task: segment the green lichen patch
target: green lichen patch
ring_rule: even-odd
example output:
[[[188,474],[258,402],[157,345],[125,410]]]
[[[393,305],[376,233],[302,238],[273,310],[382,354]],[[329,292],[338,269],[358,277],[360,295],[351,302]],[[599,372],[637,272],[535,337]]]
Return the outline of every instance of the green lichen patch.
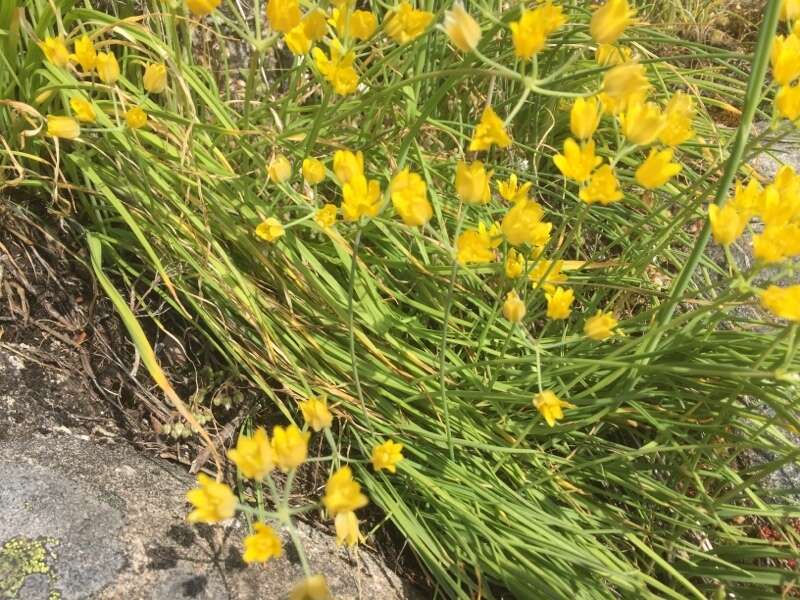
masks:
[[[51,563],[55,560],[55,554],[49,547],[58,545],[58,540],[53,538],[29,538],[17,537],[6,541],[0,548],[0,598],[5,599],[17,598],[19,591],[23,586],[27,577],[38,574],[46,575],[49,580],[50,591],[47,600],[61,600],[61,591],[55,588],[57,578]]]

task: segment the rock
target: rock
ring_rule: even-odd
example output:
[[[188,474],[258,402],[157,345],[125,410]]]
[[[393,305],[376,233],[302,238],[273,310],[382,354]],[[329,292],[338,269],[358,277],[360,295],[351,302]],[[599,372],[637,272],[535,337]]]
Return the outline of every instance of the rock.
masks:
[[[185,598],[212,599],[284,598],[294,582],[302,578],[302,567],[286,538],[284,556],[263,566],[246,566],[241,559],[242,538],[247,532],[246,523],[236,520],[215,526],[191,526],[185,520],[187,509],[185,493],[195,482],[179,465],[148,457],[123,442],[99,443],[86,436],[11,428],[0,439],[0,598],[44,600],[88,598],[107,600],[119,598],[165,600]],[[330,535],[310,525],[297,523],[313,570],[325,574],[336,598],[401,599],[417,597],[382,561],[363,547],[356,557],[336,547]],[[5,375],[27,368],[0,348],[0,378],[7,403],[15,395]],[[20,399],[33,392],[29,388],[19,391]],[[15,379],[23,387],[23,378]]]
[[[761,146],[769,146],[771,150],[760,153],[749,162],[750,166],[765,179],[773,179],[781,165],[785,164],[792,167],[796,172],[800,172],[800,143],[798,139],[798,134],[795,129],[790,129],[790,125],[784,123],[777,130],[769,130],[770,124],[765,122],[754,123],[751,136],[760,135],[767,131]]]

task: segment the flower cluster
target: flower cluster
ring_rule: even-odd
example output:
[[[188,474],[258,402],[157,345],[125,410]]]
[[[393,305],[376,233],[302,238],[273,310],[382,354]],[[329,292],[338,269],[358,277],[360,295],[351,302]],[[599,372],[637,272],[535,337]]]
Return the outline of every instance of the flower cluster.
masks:
[[[772,182],[762,187],[754,178],[745,185],[737,181],[734,193],[722,207],[715,204],[709,205],[708,214],[712,233],[716,242],[726,247],[731,245],[741,237],[751,220],[756,216],[761,222],[760,232],[752,235],[752,253],[760,264],[773,265],[782,263],[789,259],[800,256],[800,176],[789,166],[784,165],[778,171]],[[764,305],[773,313],[787,319],[785,310],[776,309],[775,294],[772,301]],[[793,297],[788,294],[787,302]]]
[[[726,248],[737,241],[756,217],[760,222],[755,226],[751,241],[751,249],[758,266],[777,265],[800,256],[800,176],[791,166],[783,165],[778,170],[772,181],[763,186],[754,177],[746,184],[736,181],[734,192],[723,205],[711,204],[708,209],[708,219],[714,240]],[[783,0],[780,18],[788,24],[789,32],[785,35],[775,35],[770,56],[773,80],[779,87],[775,100],[775,108],[778,115],[800,125],[800,37],[800,4],[794,0]],[[771,284],[767,289],[759,292],[762,306],[779,318],[800,322],[800,285],[782,288]]]
[[[239,435],[236,446],[228,451],[228,457],[236,466],[240,477],[258,484],[266,483],[276,510],[272,512],[242,504],[228,485],[201,474],[197,478],[198,487],[189,491],[186,498],[193,507],[187,518],[191,523],[215,523],[232,518],[237,510],[256,515],[257,519],[252,525],[252,533],[244,539],[243,560],[247,563],[262,563],[281,556],[283,552],[282,542],[277,530],[266,522],[267,517],[291,531],[293,527],[289,505],[290,489],[279,494],[272,472],[277,469],[287,474],[286,487],[290,488],[295,471],[308,460],[308,446],[312,431],[325,433],[336,460],[342,460],[328,432],[333,422],[333,416],[324,397],[309,397],[298,404],[305,423],[303,430],[296,425],[274,426],[271,438],[263,428],[259,428],[249,435],[243,433]],[[321,505],[334,521],[337,544],[355,546],[362,538],[356,511],[367,505],[368,499],[355,479],[351,467],[346,465],[334,470],[327,483]],[[384,470],[394,474],[403,458],[403,444],[387,440],[373,447],[370,461],[375,472]],[[315,582],[322,590],[328,586],[307,572],[308,577],[297,589]],[[302,554],[302,546],[296,549]]]
[[[120,68],[114,52],[97,52],[92,38],[85,34],[73,42],[73,52],[69,53],[65,40],[60,37],[46,37],[39,45],[47,61],[56,67],[73,69],[76,74],[84,78],[96,79],[107,86],[114,86],[120,78]],[[47,115],[47,134],[55,138],[75,139],[81,136],[81,123],[91,124],[96,122],[98,109],[92,99],[80,94],[74,94],[68,102],[73,115]],[[165,91],[167,83],[167,74],[166,65],[159,63],[148,63],[142,73],[142,85],[147,92],[157,94]],[[130,129],[141,129],[147,125],[148,114],[140,106],[132,106],[123,114],[125,122]]]
[[[382,207],[382,194],[380,182],[375,179],[368,179],[365,170],[363,153],[346,150],[337,150],[333,155],[331,165],[335,181],[338,185],[341,193],[341,207],[327,202],[313,213],[314,221],[323,229],[328,229],[335,224],[339,208],[345,222],[356,222],[362,219],[377,216]],[[390,181],[389,192],[394,210],[406,225],[416,227],[425,225],[433,216],[433,208],[428,198],[427,185],[420,174],[405,168],[397,172]],[[292,176],[292,166],[288,158],[279,153],[270,161],[266,168],[268,177],[272,182],[280,184],[289,182]],[[315,186],[327,179],[326,165],[319,158],[309,157],[303,160],[301,169],[304,181],[310,186]],[[255,235],[266,241],[274,242],[284,235],[286,227],[274,217],[268,217],[255,228]]]
[[[283,34],[283,42],[294,55],[301,56],[310,53],[321,76],[329,83],[336,94],[347,95],[355,92],[359,84],[359,76],[355,66],[357,44],[367,42],[375,35],[378,28],[378,17],[370,11],[355,9],[355,0],[333,0],[330,14],[317,6],[303,14],[298,0],[268,0],[266,11],[268,20],[273,30]],[[415,9],[409,2],[403,1],[384,18],[383,28],[387,36],[399,44],[407,43],[423,34],[433,19],[433,13]],[[323,41],[328,35],[332,34],[326,51],[313,44]]]

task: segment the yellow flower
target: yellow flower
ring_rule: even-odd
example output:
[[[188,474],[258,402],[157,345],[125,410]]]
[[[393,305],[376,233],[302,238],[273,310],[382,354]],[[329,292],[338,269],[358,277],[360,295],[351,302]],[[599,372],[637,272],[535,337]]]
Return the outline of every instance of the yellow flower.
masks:
[[[779,318],[786,319],[791,321],[800,322],[800,285],[795,285],[783,288],[772,285],[769,288],[760,294],[761,305]]]
[[[161,63],[151,63],[146,66],[143,77],[143,86],[147,92],[156,94],[161,93],[166,89],[167,81],[167,69],[165,65]]]
[[[728,203],[734,207],[739,213],[749,220],[749,218],[756,214],[761,199],[762,189],[757,180],[751,179],[745,188],[738,180],[735,185],[735,192],[733,197],[729,199]]]
[[[470,52],[476,48],[481,38],[481,29],[479,23],[465,10],[461,0],[457,0],[453,5],[452,10],[445,11],[443,29],[451,41],[457,48],[463,52]]]
[[[139,129],[145,126],[148,120],[148,116],[146,112],[139,107],[134,107],[125,112],[125,118],[127,126],[132,129]]]
[[[498,191],[503,198],[510,202],[516,202],[525,199],[527,199],[529,191],[532,186],[532,182],[525,182],[522,186],[518,187],[516,174],[511,174],[507,181],[499,181],[497,184]]]
[[[601,44],[614,44],[627,27],[633,23],[633,17],[635,12],[629,5],[627,0],[608,0],[605,4],[596,9],[593,14],[590,24],[590,33],[593,39]]]
[[[594,168],[602,162],[602,158],[595,156],[595,144],[593,140],[589,140],[579,146],[577,142],[571,138],[567,138],[564,143],[564,152],[555,156],[553,160],[555,164],[564,176],[580,183],[588,180]]]
[[[800,177],[795,172],[793,168],[787,165],[783,165],[779,169],[771,185],[777,189],[782,204],[787,211],[790,219],[795,219],[800,218]]]
[[[455,182],[456,192],[460,199],[467,203],[480,204],[485,204],[489,202],[491,198],[490,182],[493,175],[493,170],[487,173],[481,160],[468,164],[461,160],[457,164]]]
[[[788,195],[781,194],[778,186],[773,183],[765,187],[759,198],[756,208],[756,214],[763,220],[766,225],[779,225],[784,224],[790,221],[794,215],[794,207],[791,201],[793,199]]]
[[[285,234],[284,226],[274,217],[269,217],[257,226],[255,232],[256,236],[268,242],[273,242]]]
[[[321,9],[313,9],[305,15],[302,20],[305,36],[312,41],[319,41],[324,38],[327,32],[327,24],[325,14]]]
[[[579,197],[588,204],[600,203],[606,205],[622,200],[623,196],[619,182],[614,172],[613,168],[609,165],[602,165],[592,174],[588,184],[580,190]]]
[[[334,40],[329,46],[330,58],[319,48],[313,48],[312,55],[319,71],[332,86],[335,92],[340,95],[347,95],[352,93],[358,88],[358,75],[353,66],[356,54],[351,50],[345,53],[338,41]]]
[[[96,61],[96,69],[100,80],[104,83],[111,85],[115,83],[118,79],[120,74],[119,66],[114,54],[111,52],[101,52],[97,54]]]
[[[512,323],[520,323],[526,314],[526,308],[525,303],[521,300],[516,292],[512,290],[513,291],[508,292],[502,307],[502,311],[505,318]]]
[[[305,421],[311,429],[317,432],[329,427],[332,423],[333,418],[327,406],[326,400],[322,397],[311,397],[299,403],[300,409]]]
[[[314,575],[303,580],[293,588],[289,596],[289,600],[333,600],[333,598],[327,584],[325,577],[322,575]]]
[[[340,512],[335,518],[334,521],[336,533],[336,542],[338,546],[345,545],[349,547],[357,545],[361,536],[359,529],[359,523],[357,517],[353,511]]]
[[[793,21],[800,18],[800,0],[783,0],[781,6],[780,19],[786,21]]]
[[[228,451],[227,455],[237,466],[240,472],[245,478],[260,481],[274,469],[274,460],[268,436],[264,428],[258,428],[252,436],[240,434],[235,448]]]
[[[39,45],[48,61],[58,67],[62,68],[66,66],[69,60],[69,52],[62,37],[52,37],[48,36]]]
[[[80,126],[77,120],[71,117],[65,116],[61,116],[47,115],[47,134],[52,137],[68,139],[74,139],[80,136]]]
[[[618,322],[612,313],[608,312],[599,311],[595,315],[587,320],[584,326],[584,332],[587,337],[597,341],[603,341],[614,335],[614,330],[617,326]]]
[[[282,183],[288,180],[292,174],[292,167],[290,161],[282,154],[278,154],[273,157],[267,167],[267,172],[270,180],[275,183]]]
[[[186,0],[187,7],[194,16],[203,17],[209,14],[219,6],[221,0]]]
[[[237,503],[236,497],[228,485],[216,481],[201,472],[197,477],[197,483],[199,487],[191,490],[186,495],[186,499],[196,508],[188,514],[187,520],[191,523],[214,523],[228,519],[235,514]]]
[[[522,9],[520,20],[510,23],[512,34],[512,39],[515,49],[516,56],[523,59],[530,60],[536,54],[543,50],[546,44],[547,37],[566,22],[562,7],[554,5],[548,0],[533,10]]]
[[[643,102],[650,88],[650,84],[647,78],[644,66],[640,64],[631,62],[614,66],[605,73],[603,81],[603,92],[600,98],[604,105],[605,112],[616,113],[626,109],[629,103],[636,102]]]
[[[381,192],[378,181],[373,180],[367,181],[364,175],[359,174],[349,180],[343,187],[343,195],[342,210],[345,221],[357,221],[363,216],[373,217],[377,215],[380,204],[380,198]]]
[[[792,223],[778,225],[767,225],[762,233],[753,236],[753,256],[760,261],[767,263],[778,263],[790,258],[800,255],[800,225]]]
[[[427,188],[426,184],[419,174],[410,172],[407,167],[394,176],[390,184],[390,194],[395,209],[401,217],[406,225],[413,226],[421,226],[429,221],[433,213],[432,207],[427,198]]]
[[[737,240],[744,230],[748,220],[742,216],[732,205],[726,205],[721,207],[715,204],[711,204],[708,209],[712,233],[716,242],[724,246],[728,246]]]
[[[80,64],[84,73],[88,73],[94,70],[96,62],[96,51],[92,41],[85,33],[82,37],[75,41],[74,48],[74,53],[69,57]]]
[[[522,254],[518,253],[516,249],[511,248],[508,253],[505,263],[504,268],[506,276],[510,279],[514,279],[520,276],[525,270],[525,259]]]
[[[533,288],[536,289],[541,286],[545,292],[554,292],[556,288],[556,284],[567,282],[567,276],[562,272],[563,264],[563,260],[553,261],[546,259],[540,259],[536,265],[529,273],[528,278],[531,283]]]
[[[682,166],[678,163],[671,162],[673,157],[673,150],[670,148],[659,151],[652,148],[647,158],[637,169],[635,173],[635,179],[641,186],[647,189],[655,189],[664,185],[674,176],[682,170]]]
[[[494,144],[501,148],[506,148],[511,145],[511,139],[507,133],[503,122],[497,115],[491,106],[486,106],[482,114],[480,121],[476,127],[469,147],[469,151],[478,151],[489,150]]]
[[[254,532],[244,538],[243,543],[244,544],[243,561],[248,564],[255,563],[264,563],[273,558],[279,558],[282,554],[282,548],[280,538],[272,527],[260,522],[256,522],[253,526]]]
[[[560,287],[556,287],[552,292],[545,292],[545,297],[547,301],[547,317],[556,320],[565,320],[571,315],[571,306],[574,300],[574,294],[572,290]]]
[[[301,22],[284,35],[284,42],[291,53],[297,56],[306,54],[311,50],[312,42],[307,36],[304,25]]]
[[[533,402],[535,407],[540,413],[550,427],[555,426],[556,421],[564,418],[563,411],[564,408],[573,408],[575,406],[558,398],[555,393],[549,390],[545,390],[535,396]]]
[[[94,123],[96,120],[96,113],[91,103],[85,99],[77,96],[70,98],[70,107],[79,121],[85,123]]]
[[[310,437],[310,432],[303,432],[295,425],[289,425],[288,427],[274,426],[271,446],[275,463],[281,470],[286,471],[296,468],[307,459],[308,441]]]
[[[326,174],[324,165],[319,159],[309,157],[303,160],[302,167],[302,174],[305,181],[311,185],[316,185],[322,182],[325,178]]]
[[[672,96],[665,109],[665,117],[666,123],[659,135],[659,140],[664,144],[668,146],[677,146],[693,138],[694,134],[692,119],[694,115],[693,103],[691,98],[682,92],[678,92]]]
[[[356,153],[346,150],[338,150],[334,153],[333,162],[333,170],[341,185],[347,184],[353,177],[364,175],[364,158],[361,151]]]
[[[600,115],[600,105],[596,98],[577,98],[572,106],[570,114],[570,124],[573,135],[580,140],[586,140],[592,137],[599,123]]]
[[[374,447],[372,451],[371,460],[374,471],[386,470],[393,474],[396,473],[396,465],[403,460],[402,450],[404,446],[400,443],[396,443],[388,439],[387,441]]]
[[[460,234],[456,242],[457,262],[462,265],[473,263],[487,263],[493,261],[495,257],[494,249],[496,245],[492,237],[492,232],[488,231],[483,223],[481,223],[478,230],[468,230]]]
[[[301,14],[298,0],[269,0],[266,9],[267,17],[273,30],[282,33],[287,33],[301,22]]]
[[[333,204],[325,204],[322,208],[318,209],[315,214],[314,219],[317,224],[324,229],[331,227],[336,223],[337,207]]]
[[[655,141],[666,125],[666,120],[658,105],[650,102],[646,103],[635,101],[628,104],[627,110],[619,118],[621,129],[627,140],[636,145],[648,145]]]
[[[373,12],[361,10],[353,11],[351,15],[348,9],[334,9],[334,20],[336,24],[337,31],[343,36],[348,35],[357,40],[365,41],[373,36],[377,28],[377,18]]]
[[[349,466],[343,466],[332,474],[326,485],[325,492],[322,502],[328,513],[334,517],[341,513],[354,511],[367,505],[368,501],[367,497],[362,493],[360,485],[353,479],[352,472]]]
[[[788,85],[795,79],[800,76],[800,37],[794,33],[787,36],[776,36],[773,42],[771,57],[771,61],[774,80],[780,85]]]
[[[542,221],[543,213],[542,207],[536,201],[525,198],[519,201],[507,212],[502,221],[501,225],[501,229],[505,237],[510,244],[517,246],[524,244],[537,245],[538,232],[536,226]]]
[[[396,42],[400,44],[404,44],[420,36],[427,28],[433,19],[434,14],[430,12],[414,9],[407,0],[403,0],[397,7],[389,12],[384,21],[384,28],[388,36]]]
[[[632,52],[630,48],[626,47],[615,46],[610,44],[599,44],[595,53],[595,60],[599,66],[613,66],[629,62],[632,58]]]
[[[795,85],[785,86],[781,87],[776,97],[775,104],[780,116],[794,122],[800,119],[800,83]]]

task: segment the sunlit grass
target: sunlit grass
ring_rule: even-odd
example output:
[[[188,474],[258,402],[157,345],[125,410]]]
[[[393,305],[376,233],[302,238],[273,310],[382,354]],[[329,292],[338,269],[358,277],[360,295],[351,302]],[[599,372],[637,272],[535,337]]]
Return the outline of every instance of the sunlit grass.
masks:
[[[740,597],[772,598],[797,578],[783,562],[796,556],[798,536],[788,520],[800,514],[783,491],[761,491],[759,480],[800,454],[786,432],[796,431],[797,330],[758,317],[740,318],[726,309],[754,300],[697,246],[708,201],[725,196],[735,169],[724,170],[730,153],[753,154],[761,141],[739,139],[700,110],[695,140],[681,148],[682,176],[656,193],[637,191],[632,174],[645,153],[630,154],[617,166],[627,197],[613,207],[585,206],[551,163],[568,133],[568,100],[532,93],[509,125],[515,145],[484,157],[501,179],[513,172],[530,181],[554,228],[548,256],[576,262],[568,281],[579,299],[572,321],[546,321],[542,294],[524,286],[529,313],[524,327],[511,328],[499,311],[509,285],[501,263],[454,271],[452,253],[457,229],[501,218],[508,208],[496,199],[482,208],[461,206],[452,187],[454,172],[487,99],[501,116],[512,112],[524,90],[520,81],[503,76],[474,55],[457,55],[436,30],[401,48],[383,38],[359,49],[360,93],[336,97],[307,64],[286,53],[258,18],[264,7],[225,3],[225,12],[198,22],[153,0],[144,14],[106,14],[69,0],[2,3],[1,96],[22,103],[1,105],[3,177],[16,187],[44,193],[54,210],[71,211],[103,249],[105,268],[122,288],[146,281],[209,342],[231,376],[245,379],[287,418],[297,420],[296,401],[321,393],[337,404],[339,446],[364,453],[386,436],[405,444],[407,459],[395,478],[357,469],[370,497],[409,540],[442,597],[500,597],[498,584],[520,598],[707,598],[724,589]],[[392,173],[408,165],[427,181],[435,216],[425,228],[411,229],[385,214],[361,224],[340,224],[327,236],[308,219],[291,226],[277,245],[266,245],[252,232],[267,215],[292,223],[340,193],[329,181],[312,194],[297,176],[288,184],[268,184],[264,167],[277,150],[291,158],[296,172],[307,155],[327,159],[340,148],[364,151],[367,172],[386,188]],[[748,88],[741,55],[673,38],[652,28],[632,28],[626,35],[647,67],[659,100],[682,88],[703,108],[730,104],[750,114],[770,107]],[[53,5],[70,39],[85,30],[114,49],[123,73],[116,86],[106,86],[45,63],[33,41],[58,28]],[[581,48],[570,70],[549,82],[549,88],[567,94],[596,89],[603,69],[595,64],[586,34],[587,6],[580,1],[566,11],[580,26],[563,29],[539,58],[540,74],[550,73]],[[37,132],[43,113],[62,113],[77,88],[104,111],[78,142],[55,144]],[[513,15],[488,1],[470,7],[484,25],[480,53],[510,68],[518,68],[505,27]],[[531,405],[539,389],[553,389],[576,406],[557,427],[550,430]],[[582,322],[599,309],[614,309],[625,335],[600,345],[583,336]],[[145,95],[140,85],[143,62],[164,60],[171,82],[163,96]],[[246,65],[232,65],[223,50],[244,39],[260,50]],[[151,114],[151,126],[132,134],[120,114],[134,104]],[[620,134],[607,118],[598,133],[600,154],[613,155]],[[761,523],[783,533],[783,541],[769,544],[757,535]],[[745,459],[753,452],[775,455],[775,462],[756,467]]]

